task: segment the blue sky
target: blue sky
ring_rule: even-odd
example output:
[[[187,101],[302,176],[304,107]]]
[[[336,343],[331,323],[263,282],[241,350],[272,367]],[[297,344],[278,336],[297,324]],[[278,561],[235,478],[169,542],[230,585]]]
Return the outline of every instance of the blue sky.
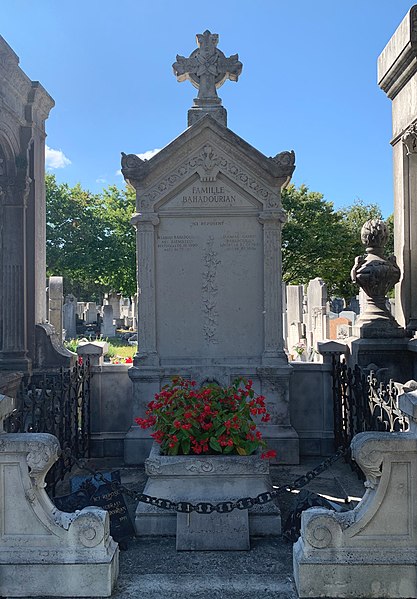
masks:
[[[56,101],[47,124],[47,145],[53,151],[48,153],[49,168],[59,180],[97,191],[110,184],[124,185],[120,170],[120,151],[139,154],[165,146],[186,128],[187,111],[196,93],[189,82],[177,83],[171,68],[177,53],[188,56],[195,47],[195,34],[208,29],[220,35],[219,48],[227,55],[238,53],[244,67],[238,83],[227,81],[218,92],[228,112],[228,125],[235,132],[268,156],[284,150],[295,149],[297,166],[293,178],[295,185],[306,184],[312,190],[321,192],[338,207],[349,205],[357,198],[380,204],[385,216],[392,213],[391,102],[376,84],[376,60],[412,3],[404,0],[230,0],[203,2],[184,0],[82,0],[3,0],[0,33],[20,57],[21,66],[32,79],[39,80]]]

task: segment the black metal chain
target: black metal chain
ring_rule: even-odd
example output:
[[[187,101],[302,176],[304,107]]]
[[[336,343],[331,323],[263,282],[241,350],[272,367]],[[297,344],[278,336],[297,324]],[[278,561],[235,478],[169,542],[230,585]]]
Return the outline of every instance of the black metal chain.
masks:
[[[337,461],[347,454],[347,449],[341,448],[334,454],[326,459],[313,469],[296,479],[290,484],[282,485],[271,491],[267,491],[260,494],[255,497],[247,497],[239,499],[235,501],[226,501],[215,504],[206,502],[202,502],[195,504],[185,501],[174,502],[167,499],[154,497],[131,490],[117,481],[109,480],[101,473],[87,465],[85,459],[79,460],[72,455],[71,451],[68,447],[64,452],[65,456],[73,460],[78,467],[88,472],[97,480],[111,486],[112,490],[117,490],[137,501],[163,509],[183,513],[188,513],[195,512],[201,514],[209,514],[213,512],[224,513],[229,513],[236,509],[242,510],[250,508],[256,505],[262,505],[270,502],[277,498],[282,493],[301,489],[318,476],[328,469]]]

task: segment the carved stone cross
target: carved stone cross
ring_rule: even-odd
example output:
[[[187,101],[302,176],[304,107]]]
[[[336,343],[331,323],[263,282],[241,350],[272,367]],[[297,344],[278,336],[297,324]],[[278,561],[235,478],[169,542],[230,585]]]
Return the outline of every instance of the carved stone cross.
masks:
[[[181,82],[187,79],[199,90],[198,94],[198,98],[194,100],[195,106],[216,105],[221,105],[221,100],[217,95],[216,88],[220,87],[226,80],[237,81],[242,69],[242,64],[238,59],[238,54],[233,55],[228,58],[217,48],[219,38],[218,34],[212,34],[208,29],[202,34],[197,34],[196,37],[198,48],[192,52],[189,58],[177,55],[176,61],[173,65],[173,69],[178,81]]]

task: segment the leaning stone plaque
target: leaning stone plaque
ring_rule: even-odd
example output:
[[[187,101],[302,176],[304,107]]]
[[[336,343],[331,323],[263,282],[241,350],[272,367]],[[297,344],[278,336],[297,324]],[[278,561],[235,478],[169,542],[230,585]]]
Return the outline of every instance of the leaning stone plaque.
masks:
[[[291,371],[283,347],[281,256],[281,231],[285,218],[281,203],[281,189],[289,183],[295,167],[294,151],[285,151],[268,158],[229,129],[226,123],[226,114],[216,90],[226,79],[237,80],[242,68],[237,56],[226,57],[217,47],[218,36],[207,31],[197,37],[198,48],[187,58],[178,55],[173,69],[179,81],[189,79],[198,90],[198,96],[189,112],[189,128],[147,162],[134,154],[122,154],[122,171],[126,181],[136,189],[136,213],[131,220],[137,231],[138,278],[138,350],[129,374],[134,384],[134,417],[143,417],[147,404],[171,376],[179,374],[200,384],[209,381],[228,386],[238,375],[253,379],[255,390],[267,397],[271,421],[260,427],[270,449],[275,449],[280,463],[298,463],[298,435],[291,426],[289,412],[289,377]],[[149,453],[151,442],[148,432],[134,425],[125,439],[125,462],[142,464]]]

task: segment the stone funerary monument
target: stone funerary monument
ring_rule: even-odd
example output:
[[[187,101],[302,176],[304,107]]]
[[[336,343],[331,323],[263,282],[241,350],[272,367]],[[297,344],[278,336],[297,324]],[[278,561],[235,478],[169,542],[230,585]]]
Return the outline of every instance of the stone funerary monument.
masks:
[[[134,154],[122,154],[122,171],[126,181],[136,189],[137,212],[131,219],[137,230],[138,286],[138,351],[129,374],[134,384],[134,416],[143,416],[148,402],[173,375],[180,374],[201,384],[210,380],[226,386],[239,376],[253,378],[256,391],[267,396],[272,419],[261,428],[270,448],[277,450],[279,462],[298,463],[298,436],[290,424],[288,391],[290,370],[283,347],[281,267],[281,229],[286,217],[281,206],[280,190],[289,182],[295,167],[294,152],[282,152],[271,158],[264,155],[227,128],[227,115],[216,90],[228,79],[236,82],[243,68],[236,54],[228,58],[217,48],[218,36],[206,31],[197,37],[198,48],[187,58],[178,56],[173,68],[179,82],[188,78],[199,91],[188,114],[188,129],[147,162]],[[141,463],[148,456],[151,443],[148,432],[133,426],[125,439],[125,459],[127,463]]]

